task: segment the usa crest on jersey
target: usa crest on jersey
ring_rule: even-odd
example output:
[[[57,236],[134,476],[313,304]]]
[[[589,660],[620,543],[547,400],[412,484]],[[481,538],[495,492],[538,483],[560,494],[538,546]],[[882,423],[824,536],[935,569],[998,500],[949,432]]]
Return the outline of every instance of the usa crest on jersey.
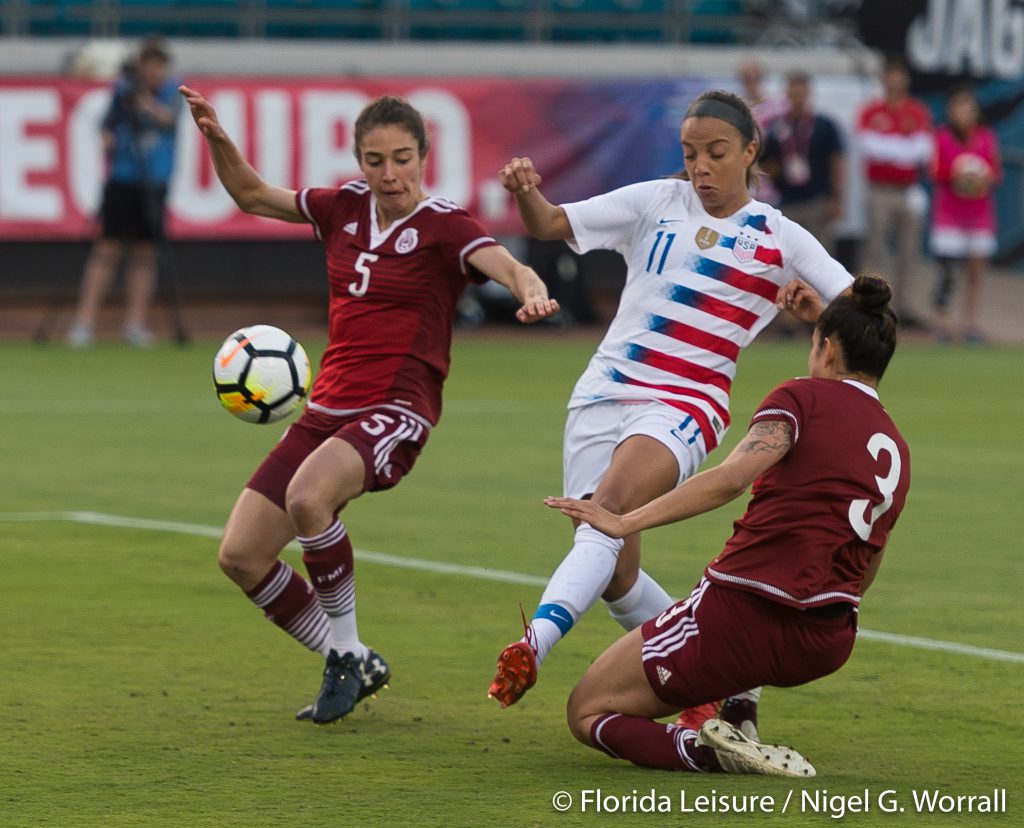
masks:
[[[758,246],[756,240],[752,237],[743,233],[739,233],[736,238],[733,248],[734,255],[740,263],[747,263],[753,259]]]

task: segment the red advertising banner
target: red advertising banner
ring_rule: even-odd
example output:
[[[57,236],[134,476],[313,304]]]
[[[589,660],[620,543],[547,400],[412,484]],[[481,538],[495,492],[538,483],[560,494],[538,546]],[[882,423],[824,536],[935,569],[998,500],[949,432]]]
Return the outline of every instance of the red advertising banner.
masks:
[[[564,82],[532,81],[527,84],[495,80],[403,80],[273,79],[247,78],[190,78],[188,83],[211,99],[227,132],[267,182],[290,188],[336,185],[360,176],[352,145],[352,129],[360,110],[374,97],[387,91],[403,95],[422,112],[428,124],[432,144],[425,176],[426,191],[450,198],[470,210],[495,232],[517,232],[521,230],[510,199],[497,181],[497,170],[514,154],[526,154],[550,128],[540,113],[556,103],[568,85]],[[105,173],[99,126],[109,101],[110,87],[60,77],[0,77],[0,239],[81,238],[91,236]],[[177,136],[177,160],[169,202],[169,234],[181,238],[284,238],[308,235],[308,227],[251,217],[239,211],[215,177],[201,136],[184,109]],[[543,152],[551,167],[564,167],[571,148],[556,139]]]

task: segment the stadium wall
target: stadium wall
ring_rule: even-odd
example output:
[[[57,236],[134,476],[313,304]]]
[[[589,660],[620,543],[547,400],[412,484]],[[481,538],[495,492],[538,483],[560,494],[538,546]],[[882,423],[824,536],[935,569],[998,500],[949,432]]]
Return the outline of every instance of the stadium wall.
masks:
[[[232,133],[246,146],[270,180],[290,186],[330,185],[358,174],[345,136],[362,101],[392,88],[411,97],[426,112],[433,128],[434,150],[427,181],[431,191],[456,199],[532,258],[548,280],[608,286],[611,293],[620,274],[614,258],[594,256],[573,262],[545,245],[523,243],[513,206],[494,176],[502,161],[516,154],[530,154],[545,173],[548,196],[561,201],[581,198],[629,182],[671,173],[679,167],[677,126],[692,96],[713,85],[734,88],[738,65],[757,56],[748,49],[530,45],[521,46],[334,43],[262,43],[174,41],[177,72],[211,96]],[[5,40],[0,53],[0,122],[0,228],[0,302],[73,297],[91,238],[103,167],[96,126],[105,104],[108,82],[133,44],[117,41]],[[187,299],[285,295],[318,298],[325,294],[321,246],[309,243],[308,231],[241,216],[211,175],[198,135],[186,117],[181,126],[181,159],[171,198],[173,261]],[[819,101],[843,120],[872,89],[875,63],[870,53],[803,50],[765,55],[770,91],[780,92],[783,74],[797,67],[817,71]],[[586,318],[600,301],[581,297],[576,316]],[[282,111],[293,128],[280,130]]]
[[[541,273],[553,282],[572,269],[589,285],[609,285],[613,294],[621,271],[613,258],[571,261],[540,244],[523,245],[513,203],[496,182],[496,170],[509,156],[529,154],[545,174],[545,192],[555,201],[574,200],[621,185],[674,172],[680,164],[676,128],[687,103],[708,86],[737,89],[736,69],[753,58],[766,66],[768,94],[781,95],[785,74],[795,68],[813,73],[816,107],[835,118],[849,138],[855,111],[877,91],[877,56],[865,50],[776,50],[762,54],[748,48],[708,47],[433,44],[302,43],[183,40],[172,43],[180,76],[210,95],[229,129],[268,179],[287,186],[333,185],[359,174],[348,142],[354,117],[366,99],[387,90],[408,95],[428,116],[435,146],[427,173],[428,189],[464,204],[498,235],[530,254]],[[7,40],[0,51],[0,302],[73,296],[92,234],[103,169],[97,126],[108,96],[108,85],[134,44],[121,41]],[[181,122],[179,163],[170,204],[174,259],[187,298],[229,298],[243,293],[274,298],[283,292],[318,299],[324,295],[321,249],[309,243],[308,230],[240,215],[211,173],[200,138],[186,115]],[[999,192],[1005,254],[1018,246],[1023,156],[1013,128],[1006,147],[1007,180]],[[852,175],[841,234],[848,266],[856,266],[855,242],[865,231],[862,181]],[[848,140],[848,170],[859,169],[855,142]],[[943,106],[940,89],[930,95],[937,115]]]

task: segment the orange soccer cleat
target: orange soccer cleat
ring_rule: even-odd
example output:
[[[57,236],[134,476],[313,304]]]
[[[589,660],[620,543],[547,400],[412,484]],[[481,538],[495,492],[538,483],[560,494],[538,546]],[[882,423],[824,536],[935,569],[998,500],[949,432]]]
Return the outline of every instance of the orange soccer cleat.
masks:
[[[678,726],[698,732],[705,721],[718,717],[721,704],[720,702],[710,702],[698,706],[686,708],[681,711],[675,723]]]
[[[500,655],[497,662],[497,671],[488,691],[488,697],[495,699],[505,708],[515,703],[536,683],[537,677],[536,657],[531,645],[522,641],[517,641],[507,646]]]

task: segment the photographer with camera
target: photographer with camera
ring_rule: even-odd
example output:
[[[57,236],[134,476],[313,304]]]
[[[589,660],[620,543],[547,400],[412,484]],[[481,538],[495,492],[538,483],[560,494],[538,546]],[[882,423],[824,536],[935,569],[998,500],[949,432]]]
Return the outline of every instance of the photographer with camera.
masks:
[[[162,40],[151,37],[143,42],[136,57],[125,64],[113,90],[111,104],[102,122],[102,135],[109,166],[100,209],[101,233],[92,248],[84,270],[81,290],[73,322],[66,339],[71,347],[86,347],[94,342],[97,315],[123,257],[127,252],[126,275],[126,311],[122,337],[130,344],[139,348],[152,344],[153,338],[146,321],[155,289],[160,246],[164,236],[164,216],[167,191],[174,164],[176,122],[182,103],[176,89],[181,81],[170,77],[171,56]]]

